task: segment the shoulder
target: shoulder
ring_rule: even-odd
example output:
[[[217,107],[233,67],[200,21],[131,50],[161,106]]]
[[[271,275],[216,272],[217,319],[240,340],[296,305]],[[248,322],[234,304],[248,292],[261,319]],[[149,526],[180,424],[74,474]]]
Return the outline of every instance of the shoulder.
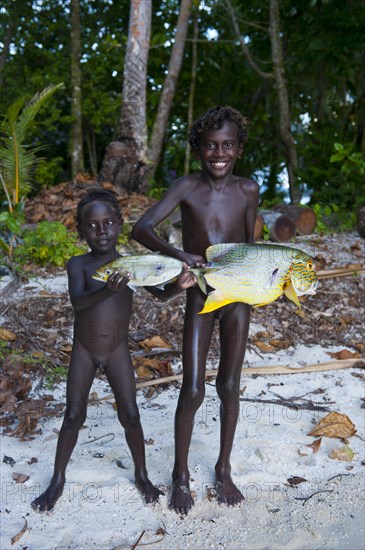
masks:
[[[67,263],[67,269],[68,273],[69,273],[77,269],[80,270],[82,269],[85,263],[85,258],[87,255],[85,254],[81,254],[83,255],[77,255],[70,258]]]
[[[248,193],[253,194],[258,194],[259,192],[259,186],[257,182],[251,179],[245,178],[241,178],[241,185],[243,190]]]
[[[198,186],[200,179],[198,174],[189,174],[181,177],[177,179],[170,185],[165,194],[162,200],[172,197],[178,198],[179,202],[183,200],[186,195],[191,193],[194,188]]]

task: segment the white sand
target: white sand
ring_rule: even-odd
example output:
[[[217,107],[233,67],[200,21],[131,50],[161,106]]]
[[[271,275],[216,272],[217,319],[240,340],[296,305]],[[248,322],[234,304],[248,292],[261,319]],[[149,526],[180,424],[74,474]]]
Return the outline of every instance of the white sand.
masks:
[[[344,445],[339,439],[323,438],[319,452],[315,454],[306,445],[315,439],[306,435],[317,421],[327,414],[302,410],[297,411],[277,405],[242,402],[232,458],[232,476],[246,498],[238,508],[219,507],[215,500],[209,500],[206,490],[214,485],[214,465],[218,453],[219,431],[219,405],[214,386],[207,384],[207,394],[202,407],[197,413],[190,454],[191,487],[195,494],[195,507],[185,519],[168,510],[169,485],[174,456],[173,424],[178,388],[169,387],[147,401],[143,389],[137,393],[146,440],[154,440],[145,446],[150,479],[166,492],[155,506],[146,506],[133,484],[133,464],[110,399],[90,406],[86,426],[82,431],[67,471],[67,482],[64,493],[51,513],[41,515],[31,510],[30,503],[47,485],[51,476],[57,437],[53,429],[60,429],[62,418],[42,421],[42,434],[32,441],[22,442],[15,438],[3,437],[2,453],[16,460],[14,467],[1,463],[2,501],[2,524],[1,549],[53,550],[80,549],[108,550],[132,547],[144,531],[138,546],[157,549],[283,549],[361,549],[365,548],[364,523],[364,440],[356,436],[350,437],[350,446],[356,454],[352,462],[343,462],[329,458],[330,450]],[[310,394],[307,398],[327,405],[332,410],[348,415],[357,428],[357,434],[364,438],[364,411],[361,407],[361,399],[364,395],[364,381],[351,374],[361,370],[350,369],[307,374],[251,376],[242,376],[241,387],[247,386],[243,398],[277,399],[273,392],[288,398],[323,388],[324,393]],[[249,352],[247,359],[250,366],[277,364],[298,365],[329,361],[326,351],[317,346],[309,348],[303,346],[295,350],[287,350],[261,359]],[[111,391],[104,380],[96,380],[92,389],[101,398]],[[12,480],[13,471],[31,476],[25,484],[15,484]],[[287,478],[299,475],[307,480],[296,487],[288,487]],[[10,539],[23,528],[26,519],[29,528],[13,546]],[[64,400],[66,386],[62,383],[54,393],[57,399]],[[322,491],[306,502],[295,498],[309,496],[317,491]],[[117,467],[116,460],[121,460],[127,469]],[[27,464],[32,457],[38,457],[38,463]],[[165,536],[157,534],[159,527],[166,530]]]

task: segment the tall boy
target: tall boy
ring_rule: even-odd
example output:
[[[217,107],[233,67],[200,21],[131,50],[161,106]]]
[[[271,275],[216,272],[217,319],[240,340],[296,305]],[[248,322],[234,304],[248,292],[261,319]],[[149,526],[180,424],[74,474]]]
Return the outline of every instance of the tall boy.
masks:
[[[160,201],[148,210],[134,226],[133,237],[149,249],[178,258],[191,266],[201,266],[206,261],[204,257],[205,250],[212,244],[236,242],[253,242],[259,191],[258,184],[252,180],[232,174],[237,159],[241,157],[247,137],[248,120],[232,107],[216,107],[200,117],[192,126],[189,137],[194,156],[200,160],[202,168],[200,173],[184,176],[174,182]],[[172,476],[173,483],[170,507],[180,514],[187,514],[193,504],[189,483],[188,455],[195,415],[204,398],[206,359],[211,340],[215,319],[219,321],[221,353],[216,385],[221,404],[220,410],[221,426],[220,453],[215,467],[218,502],[233,507],[243,501],[243,495],[232,481],[230,458],[239,411],[239,390],[240,374],[246,348],[250,317],[250,305],[236,302],[209,314],[197,315],[204,305],[205,297],[198,287],[188,288],[183,337],[183,380],[175,417],[175,462]],[[153,229],[179,205],[181,210],[182,220],[183,251],[174,248],[159,238]]]

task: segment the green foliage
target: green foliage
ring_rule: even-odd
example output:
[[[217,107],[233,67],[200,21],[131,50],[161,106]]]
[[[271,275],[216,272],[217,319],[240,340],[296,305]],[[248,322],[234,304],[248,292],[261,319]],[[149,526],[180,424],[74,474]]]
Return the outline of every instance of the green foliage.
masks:
[[[315,230],[318,233],[329,233],[337,231],[348,231],[353,229],[356,224],[356,211],[350,212],[341,208],[334,203],[323,205],[318,203],[311,206],[317,218],[317,224]]]
[[[51,365],[48,360],[48,365],[46,369],[46,385],[48,389],[52,389],[56,384],[63,380],[67,380],[68,371],[68,367],[62,366],[55,366]]]
[[[14,249],[14,259],[21,264],[30,263],[34,263],[41,266],[54,265],[62,268],[70,257],[85,252],[77,244],[77,234],[73,232],[68,232],[63,224],[59,222],[53,222],[43,221],[38,224],[36,229],[31,231],[25,230],[23,237],[23,243]]]
[[[26,103],[24,97],[18,99],[8,107],[7,111],[0,125],[0,170],[8,201],[10,200],[9,209],[18,203],[21,196],[29,192],[36,164],[40,161],[37,155],[44,147],[43,145],[30,147],[24,143],[29,128],[33,122],[36,115],[41,107],[51,96],[56,91],[64,85],[61,83],[54,86],[49,86],[41,92],[36,94],[31,100]]]
[[[15,245],[22,232],[21,227],[25,220],[24,211],[24,203],[19,202],[12,211],[5,211],[0,213],[0,248],[4,251],[6,256],[12,261],[12,256],[13,248]]]
[[[39,160],[39,161],[34,174],[34,178],[38,187],[49,187],[55,184],[57,179],[57,175],[61,172],[62,167],[63,159],[62,157],[55,157],[49,160],[43,158]]]

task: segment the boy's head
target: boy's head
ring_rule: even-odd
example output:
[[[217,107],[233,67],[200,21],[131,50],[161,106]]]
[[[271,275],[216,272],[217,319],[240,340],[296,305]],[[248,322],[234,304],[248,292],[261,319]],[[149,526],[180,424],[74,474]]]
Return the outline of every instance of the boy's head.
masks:
[[[94,187],[79,201],[75,218],[77,229],[81,237],[84,237],[82,230],[82,222],[83,210],[86,205],[97,202],[103,202],[109,204],[113,210],[120,224],[123,222],[120,207],[116,195],[112,192],[102,188]]]
[[[226,122],[233,123],[237,128],[239,146],[243,147],[248,138],[247,128],[248,130],[249,120],[242,115],[239,111],[229,106],[225,107],[217,106],[199,117],[193,124],[189,133],[189,142],[193,153],[198,153],[199,149],[200,138],[203,131],[210,130],[220,130]]]

